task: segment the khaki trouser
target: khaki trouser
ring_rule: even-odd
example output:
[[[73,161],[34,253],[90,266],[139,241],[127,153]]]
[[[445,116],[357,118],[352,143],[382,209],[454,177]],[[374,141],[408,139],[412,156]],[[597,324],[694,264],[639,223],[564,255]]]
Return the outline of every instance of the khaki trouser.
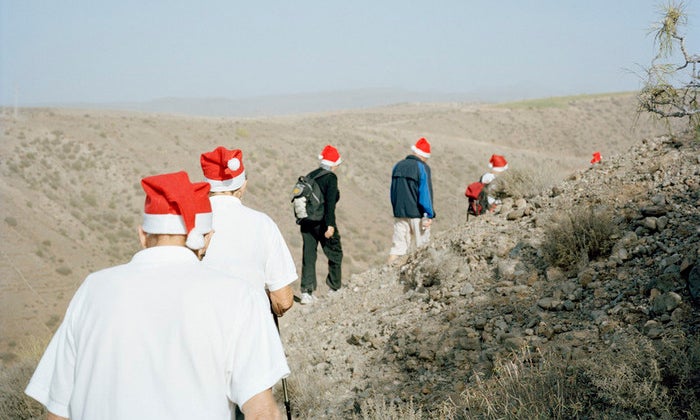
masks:
[[[413,245],[417,248],[422,246],[428,243],[430,238],[430,227],[426,228],[422,228],[422,219],[418,218],[394,218],[394,230],[392,240],[392,247],[390,251],[390,255],[406,255]]]

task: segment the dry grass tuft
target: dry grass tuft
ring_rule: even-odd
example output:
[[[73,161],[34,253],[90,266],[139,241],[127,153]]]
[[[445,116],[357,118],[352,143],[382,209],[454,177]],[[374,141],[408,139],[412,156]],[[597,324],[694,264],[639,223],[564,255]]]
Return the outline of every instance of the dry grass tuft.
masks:
[[[606,209],[580,208],[563,213],[553,221],[545,232],[545,237],[541,248],[547,262],[563,269],[573,271],[596,259],[608,256],[614,244],[614,238],[617,228],[613,220],[613,213]]]
[[[476,378],[463,394],[464,417],[494,419],[547,418],[658,418],[662,419],[689,418],[700,411],[700,404],[690,384],[698,379],[700,350],[698,337],[687,341],[683,335],[657,343],[630,330],[627,334],[616,337],[608,348],[584,357],[566,358],[556,354],[534,354],[525,350],[509,359],[496,361],[493,376],[487,379]]]
[[[23,420],[44,419],[46,411],[41,404],[24,394],[24,390],[44,350],[46,341],[33,340],[18,346],[17,351],[18,355],[17,360],[3,364],[0,374],[0,418]]]

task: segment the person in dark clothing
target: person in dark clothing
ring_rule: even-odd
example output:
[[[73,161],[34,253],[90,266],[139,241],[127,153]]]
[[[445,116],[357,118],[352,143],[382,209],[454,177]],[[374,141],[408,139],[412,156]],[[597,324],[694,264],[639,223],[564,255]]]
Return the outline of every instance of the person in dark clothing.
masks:
[[[320,242],[323,251],[328,260],[328,273],[326,277],[326,283],[331,290],[335,291],[341,288],[341,266],[343,255],[340,235],[336,223],[335,212],[336,204],[340,198],[337,179],[335,172],[342,160],[336,148],[328,144],[319,155],[320,167],[309,173],[307,177],[314,178],[319,187],[324,198],[324,218],[320,221],[302,220],[300,226],[303,243],[302,274],[301,279],[301,304],[309,304],[314,302],[316,298],[313,294],[317,287],[316,272],[317,249]],[[317,177],[321,172],[326,172]]]
[[[430,227],[435,216],[433,204],[433,193],[430,167],[425,163],[430,156],[430,143],[424,138],[420,138],[411,148],[413,153],[397,163],[393,168],[390,195],[394,218],[394,231],[392,239],[392,247],[389,254],[388,263],[392,264],[400,257],[406,255],[415,239],[415,246],[419,247],[428,243],[430,236]]]

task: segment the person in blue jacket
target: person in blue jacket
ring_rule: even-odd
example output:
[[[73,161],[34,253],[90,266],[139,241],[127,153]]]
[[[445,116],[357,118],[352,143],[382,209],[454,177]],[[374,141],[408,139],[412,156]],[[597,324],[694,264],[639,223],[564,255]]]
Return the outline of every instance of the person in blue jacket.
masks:
[[[433,191],[430,167],[425,163],[431,155],[430,143],[424,138],[420,138],[411,148],[413,153],[393,166],[390,194],[394,219],[394,228],[392,240],[392,247],[389,253],[388,263],[392,264],[400,257],[406,255],[414,242],[417,248],[428,243],[430,238],[430,227],[435,216],[435,211],[433,205]]]

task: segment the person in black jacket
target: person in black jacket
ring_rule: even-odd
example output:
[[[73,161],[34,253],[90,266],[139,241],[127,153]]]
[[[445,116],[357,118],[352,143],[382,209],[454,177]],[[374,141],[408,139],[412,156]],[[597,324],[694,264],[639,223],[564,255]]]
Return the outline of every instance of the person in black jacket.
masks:
[[[393,264],[399,257],[406,255],[412,244],[414,237],[416,248],[428,243],[430,236],[430,227],[435,216],[433,204],[433,193],[430,167],[425,163],[430,156],[430,143],[424,138],[420,138],[411,148],[413,153],[397,163],[393,168],[390,195],[394,218],[394,231],[392,239],[392,247],[389,254],[388,263]]]
[[[313,294],[317,287],[316,272],[317,249],[319,242],[328,260],[328,273],[326,279],[326,283],[331,290],[335,291],[341,288],[341,266],[343,254],[340,235],[336,223],[335,212],[336,204],[339,199],[339,194],[337,178],[335,171],[342,160],[336,148],[327,144],[319,156],[320,162],[320,167],[310,172],[306,177],[314,178],[324,196],[324,218],[320,221],[301,220],[300,229],[303,241],[303,249],[300,304],[309,304],[314,302],[316,298]],[[322,171],[326,173],[317,177]]]

